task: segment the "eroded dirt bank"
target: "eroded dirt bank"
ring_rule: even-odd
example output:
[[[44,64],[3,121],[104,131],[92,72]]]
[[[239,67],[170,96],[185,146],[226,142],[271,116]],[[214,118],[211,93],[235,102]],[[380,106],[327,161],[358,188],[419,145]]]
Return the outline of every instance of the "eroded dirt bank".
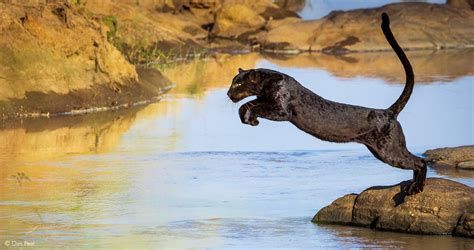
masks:
[[[169,83],[157,70],[138,68],[126,60],[117,48],[108,42],[102,23],[84,15],[78,7],[65,1],[51,4],[25,5],[0,3],[0,112],[3,119],[31,116],[54,114],[73,111],[107,107],[126,106],[145,101],[160,95]]]

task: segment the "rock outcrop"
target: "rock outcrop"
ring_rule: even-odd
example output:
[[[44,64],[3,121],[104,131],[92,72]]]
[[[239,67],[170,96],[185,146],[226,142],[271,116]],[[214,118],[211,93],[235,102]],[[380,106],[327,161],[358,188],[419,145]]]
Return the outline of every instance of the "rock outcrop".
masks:
[[[194,53],[208,49],[221,49],[231,47],[238,49],[247,49],[250,42],[249,37],[261,31],[269,20],[277,20],[289,17],[299,17],[295,12],[281,7],[270,0],[256,1],[235,0],[231,1],[219,0],[208,0],[144,1],[120,1],[106,0],[104,1],[87,1],[83,7],[88,12],[101,19],[107,24],[109,37],[116,46],[133,62],[144,62],[143,58],[139,58],[136,54],[140,53],[157,57],[164,52],[168,55],[170,50],[173,54],[183,54]],[[226,41],[219,41],[222,37]]]
[[[175,1],[146,1],[137,5],[135,1],[119,1],[106,0],[104,1],[86,1],[83,9],[104,23],[107,27],[108,39],[125,54],[128,60],[138,64],[146,60],[145,56],[155,56],[154,53],[162,53],[165,51],[182,49],[186,46],[188,50],[204,47],[202,41],[207,40],[208,31],[201,26],[212,22],[212,14],[210,9],[197,9],[197,13],[193,13],[189,10],[190,6],[182,1],[176,1],[177,3],[172,3]],[[207,5],[203,2],[203,7]],[[170,4],[163,4],[167,2]]]
[[[430,150],[427,150],[423,155],[427,157],[427,160],[431,162],[435,167],[447,167],[474,170],[474,145],[467,146],[463,146],[451,148],[442,148]]]
[[[218,37],[225,38],[238,39],[245,43],[249,42],[248,38],[259,33],[266,28],[265,25],[273,21],[286,19],[287,18],[301,20],[295,12],[281,8],[270,0],[266,0],[264,1],[255,1],[251,2],[247,1],[233,1],[228,3],[224,1],[220,8],[217,9],[212,32],[213,35]]]
[[[372,9],[363,9],[347,11],[334,11],[325,17],[319,20],[302,21],[276,27],[268,31],[268,33],[260,37],[260,42],[265,51],[272,52],[293,52],[316,51],[337,54],[356,51],[370,51],[391,50],[380,28],[380,16],[383,11],[391,16],[391,28],[400,45],[406,49],[432,49],[470,47],[474,46],[474,11],[467,8],[460,8],[444,4],[414,3],[395,3]]]
[[[138,74],[135,66],[128,62],[116,47],[108,42],[103,23],[86,16],[76,4],[60,1],[51,3],[32,5],[10,4],[0,3],[0,117],[4,119],[29,116],[48,115],[80,110],[93,110],[97,108],[127,106],[137,102],[141,102],[160,95],[164,86],[168,84],[166,80],[158,71],[154,71],[155,81],[147,81]]]
[[[265,19],[256,12],[252,7],[245,4],[226,4],[217,12],[213,32],[217,36],[227,38],[236,38],[241,35],[247,32],[252,32],[256,33],[265,23]]]
[[[454,7],[461,8],[469,9],[474,10],[474,0],[447,0],[447,4]]]
[[[382,187],[372,187],[359,194],[349,194],[338,199],[328,206],[321,209],[314,217],[312,221],[316,223],[326,223],[343,224],[367,227],[375,229],[422,234],[442,234],[473,237],[474,229],[474,188],[449,180],[437,178],[428,178],[424,191],[416,195],[408,196],[402,191],[409,182],[403,182],[397,185]]]

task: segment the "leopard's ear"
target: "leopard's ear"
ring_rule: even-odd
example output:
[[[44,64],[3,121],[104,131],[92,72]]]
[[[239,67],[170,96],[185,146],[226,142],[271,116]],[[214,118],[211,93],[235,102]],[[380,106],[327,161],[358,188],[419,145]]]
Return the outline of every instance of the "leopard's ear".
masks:
[[[238,71],[240,73],[244,72],[245,71],[241,68],[239,68]]]
[[[276,73],[274,74],[269,75],[271,76],[266,77],[265,82],[265,84],[270,84],[281,81],[282,79],[283,81],[283,76],[280,74],[276,74]]]
[[[267,77],[273,81],[279,81],[283,79],[283,75],[281,73],[275,72],[271,72],[273,73],[270,73]]]
[[[250,81],[256,83],[254,82],[259,82],[260,80],[260,75],[258,71],[253,69],[250,69],[248,74],[248,78]]]

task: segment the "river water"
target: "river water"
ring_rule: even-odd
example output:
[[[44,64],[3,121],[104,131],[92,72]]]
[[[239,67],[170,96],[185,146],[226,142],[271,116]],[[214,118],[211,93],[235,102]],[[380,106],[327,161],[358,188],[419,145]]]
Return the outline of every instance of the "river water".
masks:
[[[1,245],[28,244],[46,248],[57,247],[89,248],[102,247],[138,248],[163,247],[207,248],[232,247],[240,248],[285,247],[311,248],[318,247],[381,247],[443,249],[474,249],[474,240],[444,236],[425,236],[386,232],[344,226],[316,225],[309,221],[319,209],[346,193],[358,193],[371,186],[395,184],[412,176],[411,172],[393,168],[378,161],[361,145],[323,142],[303,133],[287,122],[262,121],[256,128],[241,124],[237,114],[239,105],[231,103],[225,93],[238,67],[247,68],[262,67],[274,69],[293,76],[304,85],[327,99],[378,108],[388,107],[401,93],[404,79],[402,69],[393,53],[373,53],[336,57],[317,54],[275,58],[253,54],[231,56],[224,55],[167,66],[162,72],[177,85],[161,101],[144,107],[72,117],[26,120],[0,130],[0,235]],[[425,51],[408,53],[417,74],[417,83],[410,101],[399,117],[404,129],[409,149],[417,154],[436,147],[474,144],[473,130],[474,116],[473,110],[474,70],[471,62],[473,50],[435,52]],[[474,187],[474,172],[430,169],[428,175],[451,179]]]

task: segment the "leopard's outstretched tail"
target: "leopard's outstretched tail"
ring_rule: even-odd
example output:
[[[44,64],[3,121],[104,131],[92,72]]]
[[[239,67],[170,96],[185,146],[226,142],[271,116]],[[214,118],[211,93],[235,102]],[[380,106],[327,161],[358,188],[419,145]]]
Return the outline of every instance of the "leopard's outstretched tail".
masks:
[[[405,86],[401,95],[396,101],[396,102],[389,107],[388,110],[391,116],[396,118],[408,101],[411,95],[414,85],[414,75],[412,67],[409,61],[404,52],[395,39],[390,29],[390,22],[389,17],[386,13],[382,13],[382,22],[381,27],[386,39],[391,46],[394,51],[397,55],[403,66],[406,74],[406,81]]]

